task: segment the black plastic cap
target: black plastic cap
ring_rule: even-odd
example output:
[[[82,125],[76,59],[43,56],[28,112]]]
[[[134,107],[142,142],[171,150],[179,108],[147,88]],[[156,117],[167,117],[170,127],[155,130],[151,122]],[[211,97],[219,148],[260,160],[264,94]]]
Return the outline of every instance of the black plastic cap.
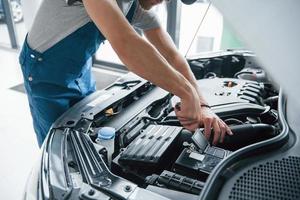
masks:
[[[192,4],[198,0],[181,0],[182,2],[183,3],[187,5],[188,5]]]

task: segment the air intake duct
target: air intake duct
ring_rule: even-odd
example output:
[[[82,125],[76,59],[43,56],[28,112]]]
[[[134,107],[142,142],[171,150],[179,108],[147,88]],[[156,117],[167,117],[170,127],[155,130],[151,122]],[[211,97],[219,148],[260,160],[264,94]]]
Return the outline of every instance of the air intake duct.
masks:
[[[230,127],[233,133],[233,135],[232,136],[228,135],[225,136],[224,142],[217,145],[219,147],[229,150],[233,151],[249,145],[255,143],[274,137],[276,133],[276,130],[274,126],[266,124],[247,124],[232,126]]]

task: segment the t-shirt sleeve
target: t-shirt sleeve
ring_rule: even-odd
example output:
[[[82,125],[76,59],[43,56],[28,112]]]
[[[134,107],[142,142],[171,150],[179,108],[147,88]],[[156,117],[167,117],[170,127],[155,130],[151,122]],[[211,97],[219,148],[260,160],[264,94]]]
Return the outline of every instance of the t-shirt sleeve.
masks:
[[[138,3],[138,5],[132,20],[132,25],[136,28],[143,30],[147,30],[155,28],[160,27],[160,23],[158,18],[154,12],[150,10],[144,10]]]

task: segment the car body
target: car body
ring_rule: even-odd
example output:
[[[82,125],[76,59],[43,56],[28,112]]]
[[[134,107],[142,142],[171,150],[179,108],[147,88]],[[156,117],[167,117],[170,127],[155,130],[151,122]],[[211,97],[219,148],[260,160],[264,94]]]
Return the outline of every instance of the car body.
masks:
[[[10,0],[12,15],[13,21],[16,23],[21,22],[23,19],[23,14],[21,2],[20,0]],[[5,20],[5,16],[4,9],[2,3],[2,1],[0,1],[0,21],[4,21]]]
[[[299,104],[296,97],[300,97],[299,90],[289,84],[299,81],[293,79],[289,81],[287,77],[274,82],[274,78],[279,77],[278,63],[282,63],[282,57],[288,57],[286,69],[292,68],[294,73],[299,74],[297,68],[291,66],[291,63],[297,63],[297,52],[290,51],[275,57],[270,61],[269,54],[278,55],[277,49],[256,50],[263,56],[258,57],[249,51],[233,50],[200,54],[187,58],[193,72],[198,80],[198,84],[213,111],[232,128],[234,135],[226,138],[224,143],[212,147],[201,135],[201,128],[193,133],[183,129],[172,110],[178,99],[166,91],[131,73],[127,74],[105,89],[90,95],[71,108],[54,123],[43,145],[40,160],[30,175],[24,199],[162,199],[202,199],[300,199],[300,183]],[[111,127],[115,129],[114,150],[111,163],[109,160],[110,154],[103,141],[99,140],[99,134],[104,127]],[[255,24],[242,15],[235,15],[243,5],[237,1],[229,6],[217,0],[216,5],[229,16],[233,15],[248,22],[250,27]],[[252,44],[259,38],[247,33],[245,41]],[[294,44],[284,44],[292,47],[297,46],[299,40],[294,40]],[[246,9],[252,10],[250,1]],[[259,46],[263,46],[265,40],[261,40]],[[243,29],[237,22],[235,27]],[[272,45],[282,45],[281,41]],[[288,18],[293,21],[299,18]],[[271,67],[277,67],[272,72]],[[237,9],[231,9],[236,5]],[[278,83],[285,88],[279,87]],[[289,76],[294,78],[295,74]]]

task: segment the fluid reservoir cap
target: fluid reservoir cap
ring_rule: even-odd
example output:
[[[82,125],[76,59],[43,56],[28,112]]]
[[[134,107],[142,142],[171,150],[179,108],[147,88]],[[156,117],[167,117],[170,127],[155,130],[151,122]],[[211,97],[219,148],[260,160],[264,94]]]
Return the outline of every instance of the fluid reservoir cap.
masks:
[[[116,132],[115,128],[111,127],[102,127],[98,132],[98,138],[102,140],[109,140],[114,138],[115,136],[115,132]]]

